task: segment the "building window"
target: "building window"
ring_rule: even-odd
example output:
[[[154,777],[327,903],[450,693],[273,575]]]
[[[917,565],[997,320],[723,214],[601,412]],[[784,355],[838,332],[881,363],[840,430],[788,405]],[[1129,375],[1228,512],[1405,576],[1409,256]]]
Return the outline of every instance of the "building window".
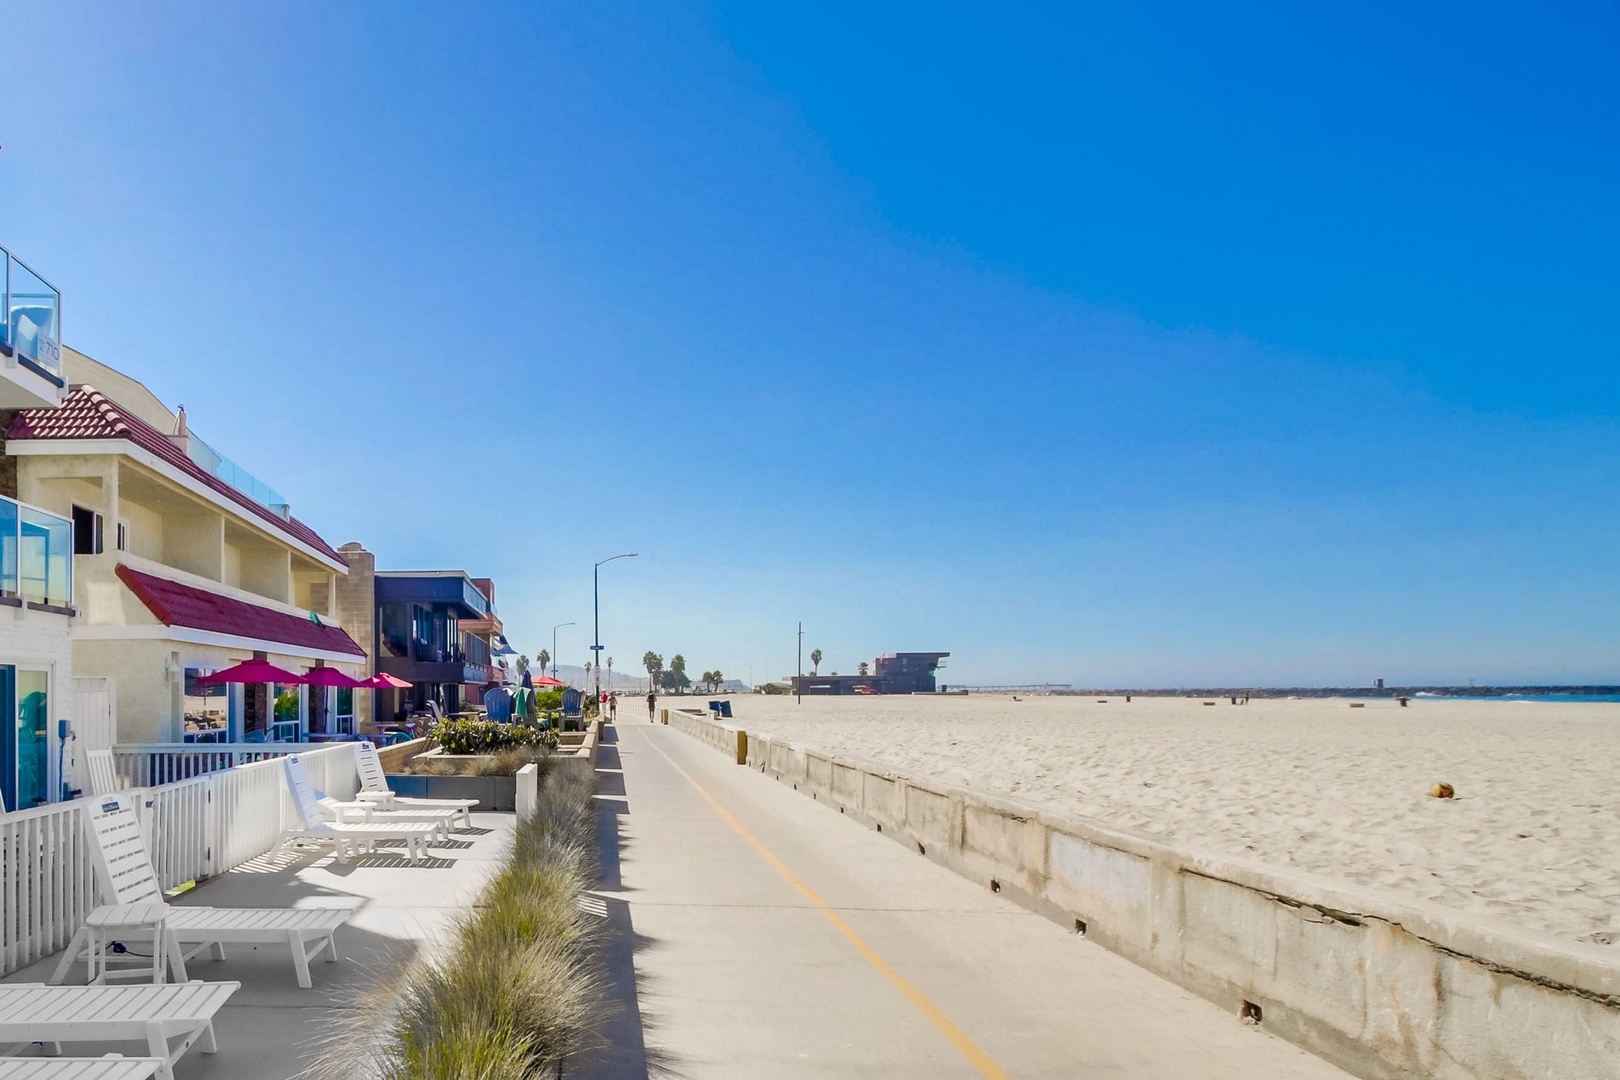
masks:
[[[0,739],[0,758],[5,764],[0,778],[0,793],[6,806],[13,810],[27,809],[50,801],[49,784],[49,692],[50,676],[48,671],[0,667],[0,682],[4,682],[8,729]]]
[[[228,688],[225,684],[207,685],[200,682],[201,677],[212,672],[212,668],[186,667],[184,671],[184,689],[183,740],[189,742],[229,742],[228,700]]]
[[[116,525],[116,550],[125,552],[128,548],[128,523],[124,521],[119,521]]]
[[[354,689],[346,687],[336,687],[335,692],[335,700],[334,719],[335,733],[349,735],[354,734]]]
[[[100,554],[103,549],[102,524],[102,515],[89,509],[74,504],[72,511],[74,550],[74,555],[87,555]]]

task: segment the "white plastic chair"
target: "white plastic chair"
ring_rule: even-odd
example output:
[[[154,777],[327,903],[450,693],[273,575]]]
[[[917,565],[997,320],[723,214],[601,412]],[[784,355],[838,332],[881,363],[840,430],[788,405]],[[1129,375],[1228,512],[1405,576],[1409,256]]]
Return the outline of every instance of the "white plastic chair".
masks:
[[[395,839],[405,841],[409,860],[419,863],[422,850],[440,827],[435,823],[416,821],[369,821],[355,822],[327,821],[300,757],[289,755],[283,759],[284,772],[294,806],[296,820],[281,833],[272,850],[272,857],[278,855],[286,843],[298,841],[332,842],[338,862],[347,863],[351,848],[370,850],[378,840]]]
[[[216,959],[225,959],[225,944],[289,945],[300,988],[312,987],[309,962],[325,951],[329,962],[338,959],[334,932],[354,914],[342,908],[237,909],[167,904],[145,845],[145,841],[129,794],[94,799],[86,809],[85,826],[102,905],[91,912],[68,946],[49,982],[60,985],[74,961],[86,959],[91,980],[99,983],[114,978],[147,977],[145,972],[130,968],[110,969],[106,952],[107,938],[149,933],[153,940],[152,979],[160,982],[165,963],[177,982],[186,980],[186,962],[211,947]]]
[[[478,799],[434,799],[401,797],[388,788],[386,776],[374,745],[367,740],[357,744],[356,764],[362,787],[355,800],[375,802],[386,809],[454,809],[460,812],[463,827],[472,828],[470,811],[480,803]]]

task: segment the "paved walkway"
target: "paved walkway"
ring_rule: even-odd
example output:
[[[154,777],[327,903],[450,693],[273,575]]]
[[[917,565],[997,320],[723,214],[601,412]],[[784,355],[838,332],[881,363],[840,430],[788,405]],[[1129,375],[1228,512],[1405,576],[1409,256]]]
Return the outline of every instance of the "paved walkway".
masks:
[[[993,894],[678,732],[628,718],[608,731],[600,760],[604,887],[598,894],[612,929],[609,960],[620,1010],[608,1033],[611,1045],[567,1073],[586,1080],[639,1080],[660,1075],[699,1078],[1065,1078],[1346,1080],[1347,1075]]]

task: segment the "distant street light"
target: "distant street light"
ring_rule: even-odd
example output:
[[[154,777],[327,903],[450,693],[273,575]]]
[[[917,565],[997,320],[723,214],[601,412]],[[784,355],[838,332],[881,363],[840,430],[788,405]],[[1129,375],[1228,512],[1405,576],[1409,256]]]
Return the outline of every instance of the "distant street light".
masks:
[[[555,678],[557,670],[557,631],[560,627],[577,625],[577,622],[567,622],[553,626],[553,648],[551,654],[551,659],[552,677]]]
[[[638,553],[624,553],[595,562],[593,569],[593,610],[595,642],[592,647],[595,664],[596,703],[600,706],[601,690],[601,651],[603,647],[600,641],[599,606],[599,570],[602,565],[618,559],[638,557]]]

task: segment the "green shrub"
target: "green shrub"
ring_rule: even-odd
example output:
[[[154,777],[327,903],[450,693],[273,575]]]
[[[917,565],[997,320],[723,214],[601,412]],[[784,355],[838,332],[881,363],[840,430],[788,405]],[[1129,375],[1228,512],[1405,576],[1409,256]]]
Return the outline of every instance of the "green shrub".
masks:
[[[595,959],[594,920],[582,911],[578,900],[596,876],[593,790],[591,781],[576,774],[554,773],[540,790],[536,814],[517,829],[507,861],[456,928],[453,942],[363,995],[355,1008],[344,1010],[305,1076],[320,1080],[544,1080],[561,1074],[562,1060],[595,1041],[589,1025],[600,1010],[603,988]]]
[[[518,748],[547,746],[547,733],[526,725],[507,724],[486,720],[447,718],[433,725],[427,732],[428,738],[449,754],[483,754]],[[548,748],[555,748],[556,742],[553,734]]]

